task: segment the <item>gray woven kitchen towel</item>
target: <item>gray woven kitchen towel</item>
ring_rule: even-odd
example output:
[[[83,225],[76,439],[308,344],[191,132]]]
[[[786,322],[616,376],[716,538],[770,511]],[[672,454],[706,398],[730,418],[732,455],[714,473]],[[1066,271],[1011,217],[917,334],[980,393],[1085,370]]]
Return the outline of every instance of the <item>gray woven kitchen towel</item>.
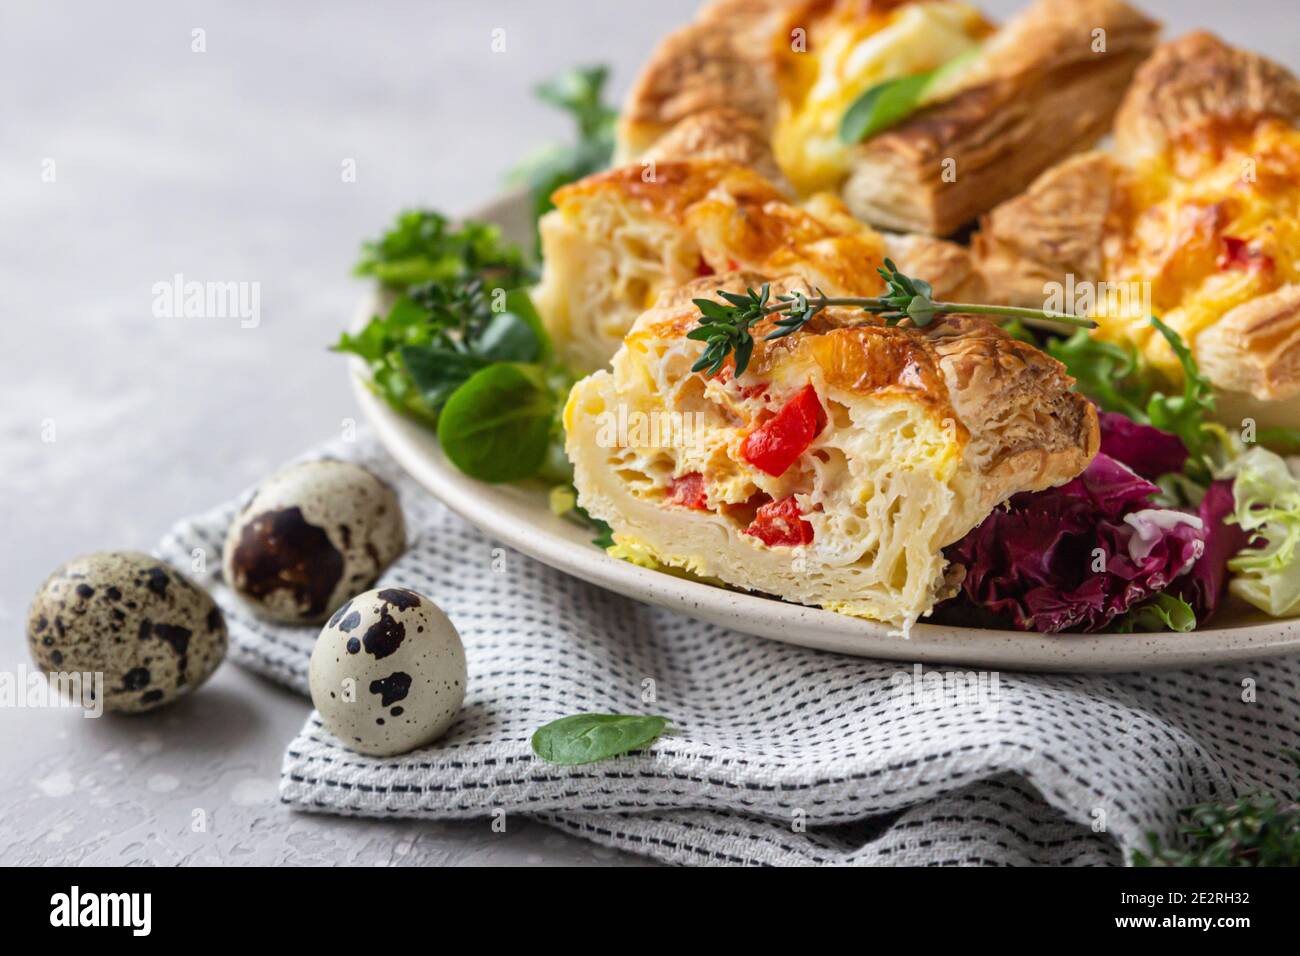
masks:
[[[368,434],[332,444],[308,456],[358,460],[395,485],[402,497],[412,546],[381,581],[429,594],[448,613],[465,641],[469,667],[468,694],[460,718],[436,745],[395,758],[372,758],[350,751],[325,730],[314,712],[288,747],[282,771],[281,800],[296,810],[352,815],[459,819],[524,814],[606,845],[686,864],[1118,864],[1152,832],[1170,836],[1181,806],[1261,790],[1290,791],[1295,771],[1283,750],[1300,746],[1300,662],[1295,658],[1182,672],[1103,676],[965,674],[816,652],[709,625],[600,590],[510,551],[494,564],[495,541],[458,519],[402,474]],[[181,568],[199,567],[229,620],[233,660],[306,694],[308,660],[317,629],[271,626],[249,615],[218,580],[223,535],[239,501],[177,524],[159,549]],[[587,712],[664,713],[676,729],[644,753],[573,769],[548,765],[532,756],[528,741],[535,728],[562,715]]]

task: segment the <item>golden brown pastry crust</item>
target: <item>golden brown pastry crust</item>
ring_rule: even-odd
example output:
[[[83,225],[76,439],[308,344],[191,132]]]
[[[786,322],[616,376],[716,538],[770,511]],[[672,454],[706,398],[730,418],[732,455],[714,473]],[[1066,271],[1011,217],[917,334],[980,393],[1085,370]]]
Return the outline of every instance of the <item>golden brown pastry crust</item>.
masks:
[[[540,223],[545,265],[534,299],[561,357],[576,369],[603,368],[636,318],[663,288],[676,286],[696,275],[748,269],[770,276],[799,273],[832,295],[875,295],[884,288],[878,270],[890,255],[905,273],[930,281],[936,296],[952,301],[981,301],[986,293],[967,249],[932,237],[884,237],[853,216],[840,198],[823,192],[798,205],[751,167],[717,160],[657,161],[652,168],[637,163],[598,173],[555,191],[555,208]]]
[[[954,231],[995,204],[1011,196],[1060,157],[1092,146],[1106,131],[1132,75],[1154,45],[1158,24],[1118,0],[1038,0],[993,37],[976,82],[949,99],[859,146],[844,194],[853,211],[868,221],[887,228],[945,235]],[[1093,52],[1097,29],[1105,31],[1105,52]]]
[[[1067,274],[1073,274],[1077,282],[1100,280],[1104,266],[1103,246],[1120,168],[1113,158],[1103,153],[1090,152],[1071,158],[1043,174],[1022,194],[1000,205],[984,217],[979,231],[972,236],[972,255],[991,295],[1000,303],[1035,308],[1043,307],[1046,283],[1062,281]]]
[[[957,302],[988,302],[988,291],[985,277],[976,265],[969,248],[949,241],[919,234],[905,235],[885,234],[885,251],[904,274],[930,281],[935,298]]]
[[[1271,123],[1300,124],[1300,81],[1274,62],[1231,47],[1209,34],[1199,31],[1164,45],[1141,67],[1117,115],[1115,156],[1091,153],[1070,159],[1043,174],[1021,195],[991,210],[972,239],[972,254],[996,302],[1042,307],[1047,282],[1101,282],[1119,262],[1140,207],[1133,207],[1145,176],[1181,175],[1193,178],[1217,162],[1225,145]],[[1191,346],[1201,368],[1217,388],[1267,403],[1300,397],[1300,289],[1285,285],[1228,311],[1197,334]],[[1200,257],[1213,263],[1217,247],[1210,247]]]
[[[660,43],[630,91],[620,115],[618,161],[626,161],[645,154],[680,121],[718,109],[741,114],[766,132],[776,119],[778,95],[774,65],[769,54],[770,38],[792,5],[788,0],[722,0],[705,6],[695,21],[670,34]],[[679,154],[670,158],[690,158]]]
[[[794,196],[794,189],[786,180],[777,163],[770,144],[769,131],[752,117],[729,108],[719,108],[691,114],[676,124],[644,153],[642,161],[712,160],[737,163],[751,168],[769,180],[788,196]]]
[[[1300,119],[1300,83],[1290,71],[1258,54],[1235,48],[1206,31],[1195,31],[1161,46],[1140,70],[1115,119],[1117,153],[1127,161],[1163,151],[1202,132],[1216,135],[1215,126],[1249,126],[1267,117],[1279,118],[1294,124]]]
[[[1017,191],[1060,156],[1091,146],[1110,126],[1112,115],[1136,67],[1152,48],[1158,25],[1119,0],[1038,0],[997,32],[958,94],[858,148],[843,193],[856,214],[877,227],[945,236]],[[667,37],[657,48],[627,98],[619,126],[618,162],[649,155],[657,159],[718,158],[747,162],[778,182],[770,140],[780,107],[780,69],[772,50],[793,24],[810,21],[834,5],[832,0],[721,0],[704,6],[696,20]],[[1094,30],[1105,30],[1105,53],[1094,52]],[[877,3],[870,9],[897,5]]]
[[[1278,401],[1300,396],[1300,286],[1288,285],[1269,295],[1255,299],[1230,311],[1197,337],[1197,355],[1202,372],[1218,387],[1230,391],[1246,393],[1265,401]]]
[[[829,308],[798,332],[769,342],[764,337],[777,327],[771,315],[754,326],[755,345],[750,365],[760,379],[782,364],[801,359],[819,365],[827,382],[864,396],[898,392],[929,405],[936,419],[951,419],[968,437],[976,470],[999,483],[995,501],[1015,490],[1040,489],[1064,482],[1081,472],[1099,449],[1099,427],[1094,405],[1072,390],[1075,382],[1060,362],[1027,343],[1020,342],[980,316],[949,315],[919,329],[906,322],[893,327],[856,309]],[[812,296],[812,287],[796,276],[767,279],[756,273],[739,272],[699,279],[664,293],[628,334],[628,341],[682,338],[699,323],[693,298],[718,298],[717,290],[737,292],[769,283],[772,297],[799,292]]]

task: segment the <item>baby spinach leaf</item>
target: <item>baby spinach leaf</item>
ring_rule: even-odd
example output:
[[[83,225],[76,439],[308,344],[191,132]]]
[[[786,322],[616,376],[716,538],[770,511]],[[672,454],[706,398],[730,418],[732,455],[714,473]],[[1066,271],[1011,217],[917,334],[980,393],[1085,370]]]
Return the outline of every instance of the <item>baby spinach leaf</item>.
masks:
[[[953,83],[979,55],[981,49],[976,46],[933,70],[883,81],[868,88],[856,98],[844,115],[839,130],[839,139],[846,145],[856,144],[899,123],[936,98],[942,98],[950,92]]]
[[[445,348],[405,346],[400,351],[402,363],[426,407],[435,414],[441,409],[451,394],[469,379],[474,373],[490,364],[490,360],[480,356]]]
[[[544,761],[565,765],[583,765],[616,756],[645,747],[661,735],[668,726],[668,720],[661,716],[594,714],[578,714],[556,720],[538,729],[531,738],[532,751]]]
[[[555,414],[555,398],[540,370],[528,365],[497,363],[477,371],[450,395],[438,418],[438,436],[443,451],[458,468],[469,476],[488,482],[520,480],[536,474],[546,458]]]
[[[933,76],[932,71],[887,80],[870,87],[856,98],[844,115],[839,130],[839,138],[843,144],[856,144],[896,124],[917,110],[923,93]]]
[[[524,287],[507,291],[505,298],[506,310],[517,317],[531,328],[539,343],[539,350],[536,361],[547,363],[553,358],[554,352],[549,335],[528,291]]]
[[[521,288],[507,292],[505,299],[506,311],[493,314],[476,334],[476,339],[468,344],[477,354],[494,361],[539,362],[549,359],[552,351],[549,338],[528,293]]]
[[[535,362],[540,356],[541,344],[532,328],[519,317],[511,312],[496,313],[483,328],[477,339],[471,345],[476,355],[491,361],[520,362]]]

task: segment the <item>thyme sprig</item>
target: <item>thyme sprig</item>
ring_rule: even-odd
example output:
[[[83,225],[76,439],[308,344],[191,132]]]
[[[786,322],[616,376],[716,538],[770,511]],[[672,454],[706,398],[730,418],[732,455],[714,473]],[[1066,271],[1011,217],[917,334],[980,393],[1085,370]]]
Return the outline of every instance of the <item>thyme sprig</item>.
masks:
[[[778,315],[774,329],[765,340],[779,339],[800,330],[825,309],[832,306],[859,307],[866,313],[881,316],[890,326],[908,318],[917,327],[927,326],[939,315],[961,313],[1050,320],[1084,328],[1096,327],[1091,320],[1065,313],[1008,306],[934,301],[932,287],[928,282],[902,274],[888,257],[878,271],[886,283],[886,294],[875,297],[828,297],[819,288],[812,297],[799,292],[772,297],[767,282],[757,291],[749,287],[744,295],[719,290],[718,294],[725,302],[701,298],[692,300],[700,312],[699,323],[686,335],[690,339],[707,343],[704,351],[692,370],[712,375],[720,370],[728,356],[734,354],[735,374],[740,375],[747,368],[754,346],[751,328],[769,315]]]
[[[1148,835],[1149,848],[1147,852],[1138,851],[1133,854],[1133,863],[1138,866],[1300,866],[1300,803],[1283,795],[1255,794],[1225,804],[1201,804],[1181,810],[1180,841],[1172,845],[1163,845],[1153,833]],[[1287,751],[1288,755],[1300,770],[1300,753]]]

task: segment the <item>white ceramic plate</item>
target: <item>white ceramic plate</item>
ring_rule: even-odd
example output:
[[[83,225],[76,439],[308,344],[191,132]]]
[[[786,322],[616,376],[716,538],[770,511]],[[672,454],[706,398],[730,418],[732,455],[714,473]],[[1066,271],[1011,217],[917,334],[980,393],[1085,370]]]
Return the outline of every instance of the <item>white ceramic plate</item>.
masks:
[[[610,557],[590,543],[591,531],[550,513],[546,489],[540,485],[487,485],[464,476],[443,457],[434,432],[396,413],[364,385],[364,365],[358,359],[352,370],[357,398],[386,448],[412,477],[456,513],[506,545],[548,565],[631,598],[677,610],[704,621],[788,643],[857,656],[1002,669],[1075,672],[1159,669],[1300,653],[1300,620],[1256,621],[1181,634],[1054,635],[918,624],[907,639],[891,635],[887,626],[773,599],[721,589],[639,567]],[[507,196],[477,212],[473,217],[499,223],[507,235],[523,244],[532,241],[527,206],[521,196]],[[364,302],[356,320],[363,323],[374,311],[374,300]]]

